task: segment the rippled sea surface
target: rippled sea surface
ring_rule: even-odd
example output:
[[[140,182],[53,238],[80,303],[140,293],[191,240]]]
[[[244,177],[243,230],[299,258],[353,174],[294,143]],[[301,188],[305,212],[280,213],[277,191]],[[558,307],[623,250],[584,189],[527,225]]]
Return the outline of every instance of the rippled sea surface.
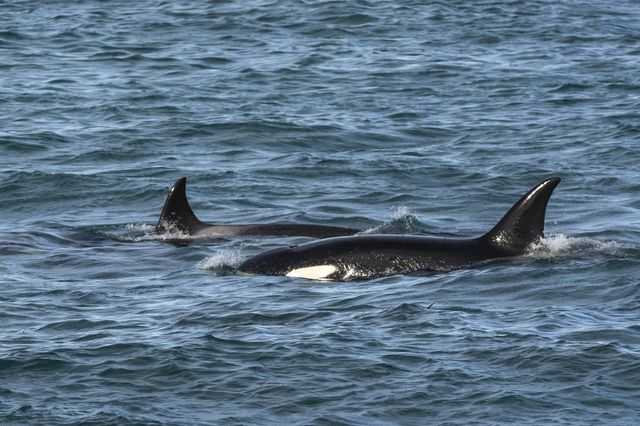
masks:
[[[0,424],[346,424],[638,424],[640,420],[640,7],[637,2],[565,1],[167,1],[72,2],[0,1]],[[187,240],[177,245],[152,230],[170,186],[181,176],[188,176],[191,205],[202,220],[221,223],[309,223],[353,227],[374,232],[468,236],[483,234],[534,184],[552,175],[563,178],[547,208],[546,239],[521,257],[476,268],[419,276],[395,276],[360,282],[317,282],[291,278],[242,275],[233,270],[242,260],[270,248],[305,242],[306,238],[256,237]]]

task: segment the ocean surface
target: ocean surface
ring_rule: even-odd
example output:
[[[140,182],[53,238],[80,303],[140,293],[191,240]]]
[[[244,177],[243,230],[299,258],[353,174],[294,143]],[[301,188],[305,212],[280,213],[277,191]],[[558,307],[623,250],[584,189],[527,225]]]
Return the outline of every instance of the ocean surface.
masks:
[[[0,1],[0,425],[124,425],[295,424],[299,425],[570,424],[634,425],[640,423],[640,4],[636,1],[134,1]],[[487,232],[530,187],[551,175],[563,178],[548,204],[545,239],[520,257],[448,273],[389,277],[357,282],[319,282],[293,278],[244,275],[233,271],[243,260],[267,249],[304,242],[309,238],[249,237],[172,240],[171,235],[156,235],[153,229],[170,187],[183,175],[189,178],[188,194],[194,211],[203,221],[221,223],[303,223],[353,227],[370,232],[472,237]]]

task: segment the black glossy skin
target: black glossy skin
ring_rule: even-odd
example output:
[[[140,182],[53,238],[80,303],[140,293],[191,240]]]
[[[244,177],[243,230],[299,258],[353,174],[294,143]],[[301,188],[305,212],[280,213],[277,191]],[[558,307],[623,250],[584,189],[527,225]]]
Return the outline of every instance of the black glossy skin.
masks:
[[[544,221],[547,203],[553,191],[560,181],[560,178],[550,178],[535,186],[512,207],[491,231],[481,237],[468,239],[447,239],[408,235],[361,235],[331,238],[307,243],[292,247],[271,250],[248,259],[238,267],[240,272],[269,275],[286,275],[299,269],[329,265],[336,270],[327,276],[316,277],[316,279],[334,279],[338,280],[363,279],[402,273],[410,273],[420,271],[445,271],[474,265],[491,259],[521,255],[529,245],[543,237]]]
[[[331,226],[306,224],[210,224],[200,221],[193,212],[186,197],[186,178],[182,177],[174,184],[168,196],[156,226],[157,234],[176,232],[193,237],[214,237],[259,235],[268,236],[304,236],[318,238],[325,238],[338,236],[351,235],[358,233],[358,229]]]
[[[203,225],[189,230],[189,235],[198,237],[249,236],[253,235],[270,236],[303,236],[317,238],[326,238],[338,236],[352,235],[360,231],[355,229],[321,225],[303,224],[248,224],[224,225],[202,224]]]
[[[488,244],[480,238],[468,239],[445,239],[417,236],[391,235],[362,235],[350,237],[339,237],[310,242],[294,247],[273,249],[249,259],[239,267],[240,272],[257,273],[268,275],[285,275],[294,269],[320,265],[336,265],[339,271],[329,279],[366,278],[419,271],[446,271],[479,263],[490,259],[509,256],[508,252]]]

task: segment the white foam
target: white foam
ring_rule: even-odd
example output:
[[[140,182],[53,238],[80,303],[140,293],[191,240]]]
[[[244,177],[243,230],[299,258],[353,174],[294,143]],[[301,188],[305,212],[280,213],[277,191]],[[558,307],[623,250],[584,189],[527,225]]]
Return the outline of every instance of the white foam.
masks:
[[[165,232],[161,234],[152,233],[144,236],[150,239],[157,240],[192,240],[198,238],[193,236],[192,236],[181,231],[173,231],[169,232]]]
[[[602,241],[587,237],[568,237],[562,234],[548,236],[529,246],[524,256],[535,257],[550,258],[570,256],[590,254],[611,255],[618,255],[625,247],[625,245],[614,241]]]
[[[150,225],[151,224],[139,223],[130,223],[125,226],[126,230],[143,232],[147,232],[154,231],[154,226]]]
[[[132,223],[125,225],[126,234],[122,234],[114,235],[115,238],[122,241],[131,242],[158,241],[189,240],[194,240],[202,237],[197,237],[190,235],[178,230],[174,227],[170,227],[169,230],[159,234],[155,232],[155,226],[143,223]]]
[[[413,217],[413,214],[410,208],[406,206],[394,206],[394,211],[391,216],[391,221],[397,221],[402,220],[409,217]]]
[[[133,235],[125,237],[134,242],[149,241],[153,241],[157,240],[161,241],[182,240],[194,239],[195,238],[185,233],[179,231],[169,232],[165,232],[161,234],[157,234],[153,227],[147,232],[142,235]]]
[[[201,260],[197,265],[199,269],[208,270],[215,270],[228,269],[228,268],[238,264],[243,260],[242,250],[239,248],[228,248],[217,251],[214,255]]]
[[[116,240],[126,242],[138,242],[158,240],[170,239],[169,235],[160,235],[156,234],[154,226],[143,223],[129,223],[124,226],[124,233],[121,229],[118,231],[105,232],[105,235]],[[172,238],[181,238],[175,236]]]

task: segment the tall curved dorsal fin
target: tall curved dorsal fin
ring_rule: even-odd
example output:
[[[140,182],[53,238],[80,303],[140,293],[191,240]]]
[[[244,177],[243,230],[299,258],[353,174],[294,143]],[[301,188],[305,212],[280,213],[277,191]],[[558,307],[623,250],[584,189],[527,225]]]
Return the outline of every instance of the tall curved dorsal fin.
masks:
[[[557,177],[552,177],[540,183],[534,187],[517,202],[505,215],[491,231],[484,235],[481,239],[510,255],[522,254],[528,245],[543,237],[546,207],[551,195],[561,179]]]
[[[175,230],[190,235],[207,226],[196,217],[191,208],[188,202],[186,194],[186,177],[182,177],[176,181],[167,198],[155,229],[157,233],[162,233]]]

